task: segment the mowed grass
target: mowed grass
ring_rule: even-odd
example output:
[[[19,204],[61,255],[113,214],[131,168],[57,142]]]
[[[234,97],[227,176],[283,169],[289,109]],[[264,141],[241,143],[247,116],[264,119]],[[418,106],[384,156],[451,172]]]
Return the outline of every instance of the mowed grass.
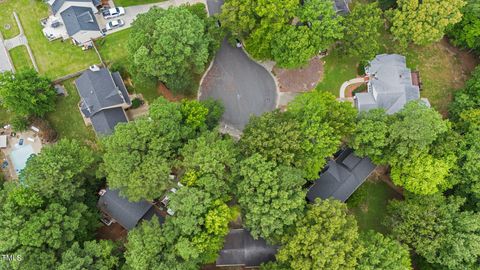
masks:
[[[78,106],[80,99],[79,95],[73,83],[75,79],[72,79],[62,82],[68,94],[66,97],[60,96],[57,99],[57,105],[55,111],[47,115],[47,119],[55,130],[58,132],[60,138],[76,139],[87,144],[91,144],[96,142],[96,138],[92,128],[85,125]]]
[[[126,80],[125,75],[128,75],[129,67],[129,63],[127,47],[128,40],[130,33],[130,29],[126,29],[106,36],[106,37],[96,43],[101,56],[108,66],[112,67],[115,69],[119,69],[123,70],[122,75]],[[157,80],[136,80],[132,79],[133,87],[129,88],[129,92],[141,93],[146,100],[150,103],[159,96]]]
[[[22,45],[14,48],[9,51],[11,58],[15,68],[16,71],[23,69],[33,68],[33,65],[29,56],[26,46]]]
[[[12,38],[16,36],[20,33],[19,29],[16,23],[12,12],[7,12],[2,9],[0,9],[0,32],[1,32],[4,39],[8,39]],[[3,6],[0,2],[0,8]]]
[[[396,192],[385,183],[381,181],[372,181],[368,180],[354,193],[350,199],[346,202],[352,214],[354,214],[361,231],[374,230],[383,233],[387,233],[387,229],[382,223],[386,215],[387,204],[389,200],[401,197]]]
[[[163,2],[167,0],[114,0],[115,5],[118,6],[122,6],[122,7],[138,5],[149,4]]]
[[[15,24],[12,14],[13,11],[17,12],[24,29],[25,33],[38,65],[40,72],[53,79],[87,68],[90,65],[99,63],[98,55],[92,50],[82,51],[80,47],[74,45],[69,41],[63,42],[59,40],[55,41],[48,41],[43,34],[40,20],[48,16],[48,5],[42,1],[34,0],[6,0],[0,3],[0,29],[4,35],[7,33],[3,27],[4,23]]]
[[[357,72],[359,61],[357,58],[347,56],[339,50],[334,50],[327,56],[321,59],[324,61],[324,75],[322,81],[317,85],[316,89],[322,91],[326,91],[331,93],[338,97],[339,95],[339,90],[343,82],[347,81],[353,78],[357,77]]]

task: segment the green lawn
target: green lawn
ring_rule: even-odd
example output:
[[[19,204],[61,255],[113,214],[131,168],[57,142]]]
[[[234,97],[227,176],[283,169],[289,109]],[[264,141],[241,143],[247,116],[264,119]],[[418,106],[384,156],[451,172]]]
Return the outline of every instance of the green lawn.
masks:
[[[80,98],[73,83],[74,79],[71,79],[63,82],[63,84],[69,96],[64,97],[58,97],[56,109],[55,111],[47,115],[47,119],[55,130],[58,132],[60,138],[76,139],[85,143],[91,143],[96,141],[96,138],[92,128],[85,125],[79,110],[78,105]]]
[[[114,0],[115,5],[118,6],[124,6],[122,7],[130,6],[147,4],[156,3],[165,1],[167,0]]]
[[[19,30],[14,18],[13,14],[10,12],[6,12],[2,10],[1,9],[0,16],[0,32],[1,32],[4,39],[9,39],[14,37],[18,35],[19,34]],[[0,3],[0,8],[4,5]]]
[[[338,97],[339,95],[339,90],[343,82],[347,81],[353,78],[357,77],[358,62],[359,62],[357,58],[347,56],[338,50],[335,50],[321,60],[324,61],[324,75],[323,79],[316,88],[321,91],[327,91],[333,94]]]
[[[373,230],[384,233],[388,230],[381,224],[386,214],[386,207],[389,200],[400,197],[399,195],[385,183],[379,180],[374,182],[370,181],[367,181],[347,200],[347,204],[350,210],[356,217],[360,230],[366,231],[367,230]]]
[[[14,66],[17,71],[22,69],[33,68],[33,65],[30,58],[26,47],[24,46],[19,46],[10,50],[9,53],[13,62]]]
[[[128,76],[128,64],[129,66],[128,58],[127,45],[130,29],[125,29],[127,30],[120,31],[107,36],[96,43],[99,51],[106,64],[114,69],[121,69],[122,76],[124,77]],[[159,96],[157,88],[157,82],[154,80],[146,80],[140,81],[133,81],[134,87],[129,87],[129,91],[132,92],[141,93],[147,101],[151,103],[156,98]]]
[[[59,40],[51,42],[46,39],[42,32],[42,27],[39,20],[48,16],[48,5],[42,1],[34,0],[6,0],[0,3],[0,23],[2,34],[7,35],[11,35],[3,27],[4,23],[15,24],[11,12],[16,11],[20,19],[31,48],[33,52],[41,73],[43,73],[52,78],[56,78],[65,75],[87,68],[89,65],[99,63],[98,57],[93,50],[83,51],[79,47],[72,45],[70,41],[64,42]]]

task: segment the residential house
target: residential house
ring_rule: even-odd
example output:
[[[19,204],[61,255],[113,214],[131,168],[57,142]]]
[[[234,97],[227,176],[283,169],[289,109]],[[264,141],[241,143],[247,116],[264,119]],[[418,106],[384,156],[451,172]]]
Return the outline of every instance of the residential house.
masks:
[[[216,266],[221,267],[232,266],[249,268],[254,267],[258,267],[262,263],[274,260],[278,248],[275,246],[268,245],[264,239],[255,240],[247,230],[243,229],[232,229],[225,238],[224,246],[219,255],[216,261]]]
[[[53,40],[61,38],[65,40],[71,38],[75,44],[83,45],[92,41],[90,40],[103,36],[102,32],[100,28],[96,17],[98,13],[98,9],[101,5],[101,1],[97,0],[49,0],[48,3],[50,5],[51,15],[42,21],[44,35],[49,39]]]
[[[350,13],[349,4],[350,2],[351,4],[351,0],[333,0],[334,6],[335,11],[340,14],[342,15],[346,15],[346,14]]]
[[[81,98],[80,105],[80,109],[84,117],[90,121],[97,135],[110,135],[114,130],[115,126],[119,123],[128,122],[125,110],[131,106],[131,102],[126,88],[119,72],[112,73],[106,68],[100,68],[96,66],[92,66],[83,73],[75,82],[78,92]]]
[[[154,217],[158,219],[161,224],[164,222],[165,218],[155,206],[147,201],[131,202],[120,195],[118,190],[113,190],[108,188],[100,191],[100,197],[98,201],[97,206],[102,213],[104,217],[102,220],[106,225],[116,222],[126,229],[130,230],[136,227],[138,223],[144,220],[150,220]]]
[[[365,69],[366,75],[368,78],[366,93],[357,93],[354,98],[356,107],[360,111],[367,111],[376,108],[383,108],[389,114],[394,114],[403,108],[405,104],[410,101],[420,99],[420,84],[418,74],[411,71],[406,65],[406,57],[396,54],[382,54],[376,56]],[[428,100],[422,99],[425,103],[429,106]]]
[[[369,158],[361,158],[355,155],[352,149],[345,149],[338,152],[332,160],[328,161],[327,165],[320,174],[319,177],[309,189],[307,193],[307,198],[309,202],[313,203],[316,198],[326,199],[333,198],[345,202],[353,193],[363,183],[376,167]]]

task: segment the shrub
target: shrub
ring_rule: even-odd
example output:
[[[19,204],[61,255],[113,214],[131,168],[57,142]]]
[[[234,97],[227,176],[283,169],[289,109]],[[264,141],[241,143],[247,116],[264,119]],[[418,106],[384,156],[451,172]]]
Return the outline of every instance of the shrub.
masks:
[[[140,99],[140,98],[136,98],[132,100],[131,105],[132,103],[131,108],[134,109],[138,108],[143,104],[143,100]]]
[[[29,123],[27,118],[23,116],[16,115],[12,118],[11,123],[13,130],[20,132],[28,129],[28,125]]]

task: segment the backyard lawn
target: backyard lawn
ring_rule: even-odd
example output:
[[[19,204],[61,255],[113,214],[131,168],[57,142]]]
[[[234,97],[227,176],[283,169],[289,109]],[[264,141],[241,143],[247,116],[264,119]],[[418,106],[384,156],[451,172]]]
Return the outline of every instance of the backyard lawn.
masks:
[[[386,210],[388,201],[394,198],[398,199],[400,195],[381,180],[375,181],[368,180],[353,194],[347,202],[346,202],[350,210],[355,216],[359,226],[360,230],[364,231],[369,230],[374,230],[378,232],[385,233],[387,229],[381,224],[386,214]]]
[[[26,47],[22,45],[14,48],[9,51],[12,60],[16,71],[23,69],[32,68],[33,68],[33,65],[30,58]]]
[[[96,43],[101,56],[108,66],[113,67],[116,69],[121,69],[125,72],[121,72],[124,76],[128,69],[128,58],[127,45],[130,29],[126,29],[106,36],[106,37]],[[129,88],[130,93],[131,92],[141,93],[148,102],[150,103],[159,96],[157,84],[156,80],[146,80],[142,81],[133,81],[134,86]]]
[[[47,115],[47,119],[55,130],[58,132],[60,138],[76,139],[85,143],[91,143],[96,141],[96,138],[92,128],[85,125],[82,117],[78,108],[78,103],[80,98],[73,83],[74,79],[71,79],[63,82],[63,84],[69,96],[63,97],[58,97],[57,104],[55,111]]]
[[[14,25],[15,23],[11,12],[16,11],[19,17],[41,73],[53,78],[60,77],[86,68],[90,65],[99,63],[98,57],[93,50],[83,51],[78,47],[73,45],[69,42],[63,42],[59,40],[51,42],[46,39],[43,34],[40,19],[44,18],[48,16],[48,5],[42,1],[30,0],[5,0],[0,3],[0,30],[4,36],[9,36],[16,35],[10,30],[5,30],[4,25],[7,24]]]
[[[118,6],[126,7],[127,6],[139,5],[156,3],[165,1],[167,0],[114,0],[115,5]]]

